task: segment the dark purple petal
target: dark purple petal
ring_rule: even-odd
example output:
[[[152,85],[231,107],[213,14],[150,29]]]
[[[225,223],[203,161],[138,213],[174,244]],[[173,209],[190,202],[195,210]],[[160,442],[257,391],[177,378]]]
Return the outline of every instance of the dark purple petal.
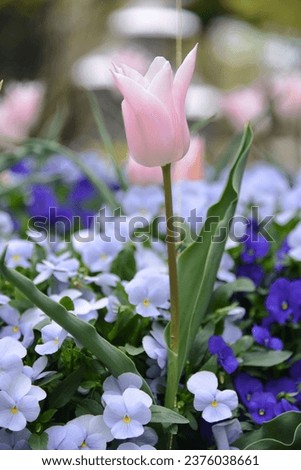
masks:
[[[282,343],[281,339],[275,337],[271,337],[268,348],[274,350],[279,350],[279,351],[283,349],[283,341]]]
[[[242,265],[238,267],[237,272],[237,277],[246,277],[250,279],[254,282],[255,286],[258,287],[261,283],[264,277],[264,272],[261,266],[260,266],[256,264],[245,264],[247,265]]]
[[[276,398],[280,393],[293,393],[297,392],[297,388],[294,380],[288,377],[282,377],[278,379],[270,380],[266,385],[266,391],[273,394]]]
[[[270,420],[275,417],[275,413],[274,409],[276,404],[276,400],[272,393],[267,393],[257,392],[253,394],[253,395],[248,405],[248,409],[255,423],[260,424]]]
[[[300,359],[293,364],[290,369],[290,376],[294,379],[299,382],[300,381],[301,383],[301,359]]]
[[[300,411],[297,407],[289,402],[285,399],[282,399],[275,405],[274,410],[276,416],[277,416],[285,412],[292,411]]]
[[[278,278],[271,286],[270,291],[268,296],[266,300],[266,306],[267,310],[279,324],[284,324],[289,318],[293,311],[291,304],[291,282],[284,278]]]
[[[208,343],[208,347],[211,354],[219,354],[219,352],[221,352],[223,348],[227,346],[225,342],[221,336],[211,336],[209,339]]]
[[[251,400],[252,396],[255,392],[263,392],[263,385],[260,380],[244,372],[237,375],[234,380],[234,384],[237,392],[242,402],[247,406],[250,400]]]

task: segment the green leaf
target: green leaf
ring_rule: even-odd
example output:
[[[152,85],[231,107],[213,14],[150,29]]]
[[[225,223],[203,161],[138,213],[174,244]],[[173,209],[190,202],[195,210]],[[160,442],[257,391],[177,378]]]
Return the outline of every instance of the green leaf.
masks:
[[[62,381],[61,381],[51,394],[49,397],[49,404],[50,408],[54,408],[58,409],[64,407],[68,403],[69,403],[77,390],[83,378],[85,370],[83,366],[75,370],[67,377]]]
[[[87,398],[83,399],[82,398],[76,408],[75,415],[76,413],[76,417],[86,414],[98,415],[102,415],[103,413],[103,408],[100,403],[99,403],[95,400]]]
[[[152,416],[151,421],[152,423],[171,424],[188,424],[189,420],[175,411],[169,409],[162,406],[152,405],[150,409],[151,409]]]
[[[251,293],[255,291],[256,287],[252,280],[242,277],[232,282],[221,285],[213,292],[212,298],[210,304],[210,308],[209,306],[210,311],[214,311],[219,308],[221,308],[229,304],[228,300],[232,297],[234,293],[239,292]]]
[[[209,125],[211,123],[215,121],[217,117],[217,115],[215,114],[205,118],[201,119],[196,122],[192,125],[190,130],[191,134],[195,134],[198,132],[199,132]]]
[[[71,298],[67,296],[65,296],[61,298],[59,302],[66,310],[70,311],[74,311],[74,304]]]
[[[217,180],[228,165],[233,157],[233,155],[236,155],[239,150],[243,136],[241,132],[238,134],[234,135],[230,142],[227,146],[218,157],[214,168],[215,170],[214,179]]]
[[[144,352],[144,348],[142,346],[140,347],[135,347],[127,343],[124,347],[125,352],[131,356],[135,356],[139,355]]]
[[[122,280],[126,280],[130,281],[135,275],[137,270],[136,267],[136,263],[134,253],[135,255],[135,250],[133,246],[126,246],[118,255],[112,263],[111,268],[111,272],[119,276]]]
[[[239,339],[231,346],[235,355],[235,356],[239,356],[240,354],[249,350],[254,343],[253,337],[249,335],[244,335],[246,336],[243,336]]]
[[[179,299],[180,305],[180,340],[178,360],[178,380],[179,380],[196,335],[208,308],[216,279],[217,273],[224,250],[228,234],[229,224],[234,215],[237,203],[242,178],[253,135],[250,127],[246,127],[239,150],[235,158],[226,186],[219,202],[214,205],[209,209],[207,219],[197,240],[185,249],[180,255],[178,261],[178,271],[180,291]]]
[[[48,435],[45,433],[41,433],[43,434],[31,434],[31,436],[29,438],[29,444],[32,450],[45,450],[47,447],[48,439]]]
[[[56,414],[57,410],[58,409],[51,409],[51,408],[49,409],[41,414],[40,414],[38,419],[40,423],[46,423],[50,422],[51,418]]]
[[[280,364],[284,362],[291,357],[292,353],[291,351],[267,351],[263,350],[261,351],[249,352],[243,355],[242,358],[243,362],[243,366],[266,367],[272,367],[276,365]]]
[[[301,412],[290,411],[282,414],[270,421],[262,424],[258,430],[246,433],[235,442],[232,445],[242,450],[294,450],[301,450]]]
[[[100,361],[116,377],[126,372],[131,372],[135,374],[140,375],[134,363],[129,357],[98,334],[94,326],[81,320],[67,311],[63,306],[55,302],[44,294],[35,286],[33,282],[20,273],[5,266],[5,262],[6,250],[4,250],[0,260],[0,272],[4,278],[18,289],[30,300],[47,315],[67,331]],[[152,397],[152,393],[147,383],[143,379],[143,389]]]
[[[192,370],[197,370],[201,363],[204,357],[208,350],[208,341],[210,337],[214,334],[215,328],[215,324],[212,322],[208,322],[204,328],[200,328],[196,336],[190,351],[189,358],[190,366]]]

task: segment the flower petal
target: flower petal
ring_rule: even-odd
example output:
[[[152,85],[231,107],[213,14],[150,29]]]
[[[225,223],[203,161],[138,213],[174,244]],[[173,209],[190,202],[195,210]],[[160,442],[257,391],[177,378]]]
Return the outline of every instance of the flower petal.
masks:
[[[175,102],[180,104],[180,106],[184,106],[187,92],[188,88],[194,72],[197,54],[198,44],[192,50],[186,57],[181,65],[177,71],[174,80],[174,86],[173,90]]]
[[[221,391],[217,390],[216,395],[216,400],[219,404],[222,403],[226,405],[232,410],[234,410],[238,405],[238,398],[236,392],[231,390],[227,390]]]
[[[217,379],[214,373],[206,371],[201,371],[191,376],[187,383],[188,390],[194,394],[199,394],[199,392],[206,391],[214,395],[217,389],[218,383]]]
[[[210,405],[205,408],[202,414],[203,419],[208,422],[210,423],[220,421],[231,417],[232,415],[230,408],[226,405],[222,403],[219,403],[218,406],[214,407]]]
[[[167,61],[164,57],[160,56],[157,56],[150,65],[149,68],[144,77],[150,83],[162,68],[163,68]]]

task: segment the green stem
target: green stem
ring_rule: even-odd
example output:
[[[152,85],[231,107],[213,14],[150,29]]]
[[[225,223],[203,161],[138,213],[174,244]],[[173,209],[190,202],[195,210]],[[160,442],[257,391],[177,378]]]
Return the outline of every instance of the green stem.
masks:
[[[87,95],[93,116],[95,120],[99,134],[103,142],[105,149],[109,156],[115,169],[117,175],[122,189],[128,188],[125,181],[116,156],[114,146],[110,136],[105,125],[104,118],[102,114],[101,110],[98,104],[97,99],[94,92],[87,91]]]
[[[166,219],[167,229],[167,244],[168,256],[169,276],[170,288],[171,310],[171,317],[169,333],[169,355],[167,375],[167,385],[165,399],[165,406],[171,409],[176,409],[176,402],[178,386],[178,361],[179,339],[180,326],[179,317],[179,302],[176,251],[176,242],[173,221],[173,207],[172,200],[171,177],[171,164],[167,164],[166,166],[162,167],[164,186]]]

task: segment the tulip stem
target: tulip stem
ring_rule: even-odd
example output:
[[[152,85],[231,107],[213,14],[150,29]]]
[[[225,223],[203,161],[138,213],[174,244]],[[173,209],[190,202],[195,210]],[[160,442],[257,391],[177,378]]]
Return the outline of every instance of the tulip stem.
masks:
[[[167,243],[170,290],[171,312],[171,317],[169,333],[169,354],[167,376],[167,385],[165,399],[165,406],[171,409],[176,409],[176,402],[178,386],[178,360],[179,338],[180,329],[179,314],[179,304],[176,249],[176,236],[174,228],[172,195],[171,176],[171,164],[166,164],[162,169],[163,175],[165,202],[167,233],[166,241]]]

